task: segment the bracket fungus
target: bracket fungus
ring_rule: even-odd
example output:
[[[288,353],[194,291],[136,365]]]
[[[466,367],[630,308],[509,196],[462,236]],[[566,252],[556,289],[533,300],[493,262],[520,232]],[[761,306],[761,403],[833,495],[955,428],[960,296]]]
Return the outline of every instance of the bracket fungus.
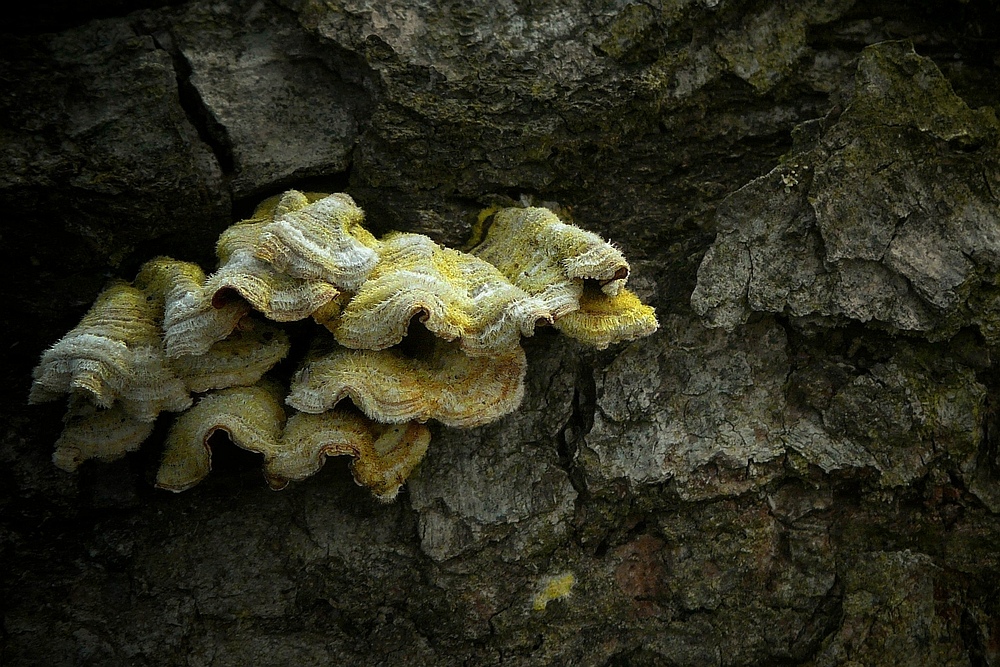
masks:
[[[246,316],[227,338],[216,343],[202,355],[180,357],[169,361],[171,367],[183,380],[190,391],[196,393],[236,386],[254,385],[269,370],[288,354],[290,343],[286,333],[274,325]]]
[[[302,412],[319,413],[331,409],[347,397],[367,416],[382,423],[397,424],[413,420],[424,422],[433,419],[451,427],[469,428],[489,423],[515,410],[523,398],[526,360],[522,347],[506,354],[488,357],[467,355],[455,345],[435,340],[428,346],[430,351],[413,358],[396,349],[382,350],[355,350],[339,347],[327,352],[313,352],[293,378],[287,403]]]
[[[262,452],[265,456],[265,475],[272,488],[281,489],[290,481],[304,479],[318,471],[327,456],[346,455],[353,457],[351,469],[357,483],[370,489],[379,500],[393,500],[409,475],[422,459],[430,443],[430,429],[424,424],[416,422],[394,425],[382,425],[347,410],[332,410],[317,414],[298,413],[289,418],[279,447],[271,452]]]
[[[293,190],[282,195],[275,206],[273,220],[262,228],[255,252],[257,258],[268,262],[278,271],[303,280],[322,280],[343,290],[354,291],[359,288],[377,261],[377,255],[374,249],[375,239],[362,225],[364,213],[347,194],[333,194],[310,201],[308,196]]]
[[[190,407],[191,401],[184,382],[167,367],[156,309],[157,298],[123,281],[113,281],[99,296],[78,325],[44,353],[34,372],[29,402],[33,403],[54,400],[64,393],[86,395],[97,407],[110,408],[117,402],[138,421],[153,421],[161,410],[179,411]]]
[[[614,343],[628,341],[647,336],[656,331],[658,326],[653,309],[642,303],[638,297],[627,289],[622,288],[617,294],[612,296],[586,286],[580,298],[578,309],[567,314],[553,324],[562,333],[602,350]]]
[[[281,387],[266,381],[262,384],[245,387],[231,387],[207,395],[176,419],[167,436],[165,448],[156,480],[157,487],[173,491],[183,491],[200,482],[211,471],[211,457],[210,440],[216,431],[224,431],[235,445],[250,451],[261,452],[273,450],[277,445],[286,417],[281,402]]]
[[[521,336],[532,336],[537,322],[551,323],[551,314],[542,302],[510,283],[496,267],[472,255],[438,245],[424,235],[394,233],[386,236],[379,245],[379,261],[361,289],[345,306],[332,330],[337,341],[343,346],[356,349],[383,349],[399,344],[407,334],[409,323],[415,316],[430,331],[444,340],[459,340],[461,348],[466,354],[480,356],[509,353],[519,346]]]
[[[233,225],[223,232],[216,247],[220,264],[219,269],[208,278],[206,285],[213,306],[220,309],[240,296],[252,307],[274,321],[283,322],[300,320],[324,307],[341,293],[335,286],[322,280],[304,280],[282,273],[270,264],[256,256],[255,251],[263,229],[268,223],[251,220]]]
[[[53,459],[60,468],[73,471],[86,459],[112,460],[138,448],[153,430],[153,422],[161,411],[180,412],[169,432],[155,485],[178,492],[199,483],[211,470],[211,447],[222,433],[238,446],[262,455],[265,479],[275,490],[316,473],[328,456],[349,455],[354,479],[381,500],[391,500],[426,453],[430,440],[429,419],[457,429],[484,425],[516,410],[522,400],[527,361],[519,340],[544,323],[597,348],[647,335],[658,328],[653,310],[624,288],[631,269],[619,250],[596,235],[561,221],[545,208],[514,208],[489,211],[484,239],[467,253],[442,247],[423,235],[393,232],[378,240],[363,227],[364,213],[347,194],[307,194],[292,190],[263,202],[251,217],[224,230],[217,245],[218,268],[207,278],[199,266],[161,256],[144,264],[133,283],[112,281],[78,325],[43,354],[35,371],[29,402],[41,402],[69,393],[69,408]],[[270,371],[289,353],[290,339],[279,323],[311,318],[317,322],[312,347],[292,378],[271,377]]]
[[[113,460],[137,449],[153,430],[154,422],[135,419],[120,405],[105,409],[99,408],[84,400],[76,399],[71,401],[64,419],[65,428],[57,440],[53,460],[56,466],[68,472],[74,472],[83,461],[90,459]]]
[[[496,266],[513,284],[541,300],[550,311],[556,329],[582,342],[603,349],[613,343],[632,340],[649,335],[659,327],[653,310],[624,287],[630,274],[629,265],[619,250],[595,234],[563,222],[548,209],[531,207],[502,209],[484,217],[485,237],[470,252]]]
[[[158,257],[144,264],[136,277],[135,286],[155,295],[162,295],[163,303],[162,327],[165,356],[172,358],[205,354],[214,343],[227,337],[249,310],[248,305],[241,301],[232,301],[218,308],[213,306],[212,301],[204,288],[205,274],[197,264],[175,260],[168,257]]]

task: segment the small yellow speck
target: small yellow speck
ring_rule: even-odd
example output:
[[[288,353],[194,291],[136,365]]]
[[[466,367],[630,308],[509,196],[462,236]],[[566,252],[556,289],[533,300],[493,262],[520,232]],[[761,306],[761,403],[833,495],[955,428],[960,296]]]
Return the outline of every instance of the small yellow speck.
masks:
[[[550,601],[569,597],[576,582],[575,576],[571,573],[566,573],[546,578],[542,581],[542,585],[538,593],[533,600],[532,605],[533,610],[540,611],[545,609]]]

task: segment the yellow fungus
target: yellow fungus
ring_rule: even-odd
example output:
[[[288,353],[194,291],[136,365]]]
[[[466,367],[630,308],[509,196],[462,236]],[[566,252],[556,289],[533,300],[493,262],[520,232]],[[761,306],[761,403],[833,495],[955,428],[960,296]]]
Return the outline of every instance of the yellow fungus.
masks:
[[[446,341],[458,340],[462,350],[469,355],[491,355],[508,353],[518,346],[522,335],[532,336],[537,322],[551,323],[551,316],[540,301],[510,283],[495,267],[472,255],[439,246],[426,236],[414,234],[390,234],[379,243],[379,262],[356,296],[347,303],[333,331],[339,343],[351,348],[380,350],[399,344],[407,333],[411,320],[416,317],[431,332]]]
[[[398,349],[378,350],[354,350],[341,347],[314,350],[293,378],[287,403],[301,412],[318,413],[334,408],[341,400],[349,397],[358,408],[370,418],[381,423],[396,424],[414,420],[423,422],[432,419],[452,427],[467,428],[488,423],[515,410],[523,398],[526,360],[522,349],[497,357],[469,357],[453,344],[437,341],[415,358]]]
[[[264,382],[255,386],[230,388],[207,394],[193,407],[179,416],[167,435],[165,448],[156,480],[156,487],[176,492],[186,490],[201,481],[211,470],[210,438],[218,431],[226,433],[233,444],[250,451],[261,452],[273,450],[277,445],[285,419],[280,397],[282,389],[273,383]]]
[[[490,209],[479,218],[476,246],[468,253],[441,247],[426,236],[395,232],[378,241],[362,225],[365,214],[348,195],[290,191],[262,202],[251,217],[226,229],[217,243],[218,269],[208,277],[194,264],[159,256],[143,265],[133,284],[113,282],[97,299],[78,326],[45,352],[35,370],[29,402],[47,401],[68,393],[70,407],[53,458],[57,466],[72,471],[88,458],[111,460],[139,447],[161,411],[181,412],[168,433],[156,485],[176,492],[192,487],[210,472],[213,435],[222,432],[237,446],[262,455],[265,478],[274,489],[316,473],[328,456],[350,455],[353,477],[381,500],[391,500],[424,456],[430,441],[429,419],[456,428],[480,427],[514,411],[523,399],[526,358],[519,341],[544,323],[597,348],[647,335],[658,328],[653,310],[624,288],[630,269],[621,252],[599,236],[565,223],[541,208]],[[317,324],[313,347],[291,379],[290,390],[262,377],[290,352],[290,337],[277,323],[311,318]],[[576,579],[567,574],[548,578],[532,603],[535,610],[568,595]],[[299,410],[287,422],[283,402]],[[191,392],[204,394],[192,408]],[[273,322],[255,319],[251,307]],[[363,415],[341,403],[347,398]]]
[[[576,583],[576,577],[569,572],[549,577],[542,580],[540,588],[532,601],[532,609],[536,611],[543,611],[551,601],[568,598],[571,594],[571,592]]]

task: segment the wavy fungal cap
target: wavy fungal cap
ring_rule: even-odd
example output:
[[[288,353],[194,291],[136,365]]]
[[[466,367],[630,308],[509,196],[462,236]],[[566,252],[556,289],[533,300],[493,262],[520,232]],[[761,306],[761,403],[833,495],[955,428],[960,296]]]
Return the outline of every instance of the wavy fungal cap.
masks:
[[[566,315],[555,323],[556,328],[561,332],[584,343],[605,350],[610,344],[632,340],[650,335],[658,329],[658,323],[653,308],[642,303],[636,295],[626,289],[622,289],[616,296],[609,296],[598,290],[585,288],[580,301],[580,308]]]
[[[577,308],[584,280],[596,280],[604,294],[615,296],[624,285],[630,273],[629,265],[620,251],[597,235],[561,221],[555,214],[545,208],[506,208],[498,211],[484,223],[489,225],[484,238],[471,252],[497,267],[510,281],[530,294],[540,296],[557,318]]]
[[[161,300],[163,311],[162,319],[163,339],[166,357],[171,358],[204,354],[217,342],[229,336],[250,309],[245,302],[234,300],[217,309],[212,303],[212,295],[205,289],[205,274],[197,264],[175,260],[168,257],[158,257],[144,264],[136,277],[134,285]]]
[[[414,358],[398,350],[355,350],[339,347],[329,351],[315,350],[293,378],[287,404],[303,412],[320,413],[331,409],[347,397],[368,417],[378,422],[392,424],[433,419],[448,426],[468,428],[489,423],[515,410],[523,399],[526,358],[520,346],[513,353],[492,357],[469,357],[457,345],[435,340],[426,354]]]
[[[295,277],[281,272],[272,265],[256,256],[255,251],[266,222],[255,222],[251,220],[234,225],[222,233],[217,245],[219,269],[208,278],[206,288],[210,295],[212,305],[216,308],[223,308],[232,301],[233,296],[242,297],[250,306],[270,319],[280,322],[296,321],[308,317],[314,312],[322,308],[340,294],[340,290],[328,282],[317,279],[308,280]]]
[[[78,325],[44,353],[39,364],[34,370],[29,402],[34,403],[53,400],[66,393],[84,396],[97,406],[107,409],[118,402],[133,417],[140,421],[152,421],[161,410],[178,411],[188,408],[191,402],[183,382],[167,368],[160,336],[158,302],[156,298],[124,282],[117,281],[103,291]]]
[[[212,447],[225,440],[262,456],[265,480],[276,490],[317,473],[329,456],[350,456],[353,478],[384,502],[392,499],[429,449],[431,419],[456,429],[484,425],[516,410],[522,401],[527,362],[520,339],[549,324],[572,338],[599,348],[648,335],[658,329],[654,311],[624,287],[631,269],[619,250],[595,234],[563,222],[545,208],[511,208],[484,212],[482,240],[468,253],[440,246],[424,235],[394,232],[378,240],[363,227],[364,213],[349,195],[290,191],[262,202],[251,217],[224,230],[217,243],[218,268],[208,277],[198,265],[158,256],[142,266],[133,283],[114,281],[100,295],[78,325],[44,353],[34,372],[29,402],[49,401],[68,393],[69,406],[53,457],[56,466],[71,472],[87,459],[112,460],[138,448],[151,432],[161,411],[179,412],[167,436],[155,485],[176,492],[192,487],[210,472]],[[282,323],[313,319],[313,345],[285,389],[289,368],[279,363],[307,330],[299,325],[292,337]],[[536,600],[535,609],[566,595],[575,581],[568,575],[550,581]],[[296,410],[286,422],[286,404]]]
[[[225,389],[205,396],[195,406],[178,417],[167,435],[166,444],[156,480],[157,487],[176,492],[186,490],[201,481],[211,471],[211,455],[210,440],[217,431],[224,432],[234,444],[249,451],[262,452],[273,450],[277,445],[286,416],[281,403],[281,389],[279,385],[267,382],[258,385]]]
[[[423,424],[412,422],[396,425],[380,425],[350,411],[336,410],[317,414],[297,413],[290,418],[284,431],[279,448],[272,452],[265,452],[265,474],[272,488],[282,489],[289,480],[301,480],[317,472],[328,456],[347,455],[353,457],[351,467],[356,483],[369,488],[378,499],[385,501],[392,500],[412,471],[424,457],[430,441],[430,430]]]
[[[344,290],[353,291],[359,288],[377,261],[374,237],[363,228],[364,213],[347,194],[334,194],[311,201],[303,193],[292,190],[282,195],[275,207],[273,219],[263,226],[255,247],[255,257],[270,264],[278,271],[303,280],[322,280]]]
[[[273,324],[246,317],[229,337],[216,343],[201,356],[184,356],[170,361],[170,367],[182,378],[190,392],[201,393],[214,389],[251,385],[257,383],[263,375],[288,354],[290,343],[286,333]]]
[[[521,336],[531,336],[537,323],[551,323],[551,315],[541,301],[511,284],[496,267],[472,255],[439,246],[425,235],[389,234],[379,245],[379,261],[360,290],[346,305],[331,330],[340,344],[350,348],[380,350],[399,344],[406,335],[412,319],[416,318],[431,332],[445,341],[459,340],[462,351],[475,356],[509,353],[519,346]]]
[[[658,326],[653,309],[642,304],[636,296],[624,288],[630,273],[630,267],[620,251],[597,235],[561,221],[551,211],[541,208],[508,208],[499,210],[482,220],[487,226],[483,240],[470,252],[495,265],[514,284],[540,299],[550,309],[557,329],[584,343],[603,349],[614,343],[628,341],[654,333]]]
[[[119,459],[128,452],[137,450],[153,429],[153,422],[136,420],[120,404],[108,409],[98,409],[84,401],[73,401],[64,419],[65,427],[56,444],[53,461],[56,466],[68,472],[74,472],[85,459],[96,459],[110,461]]]

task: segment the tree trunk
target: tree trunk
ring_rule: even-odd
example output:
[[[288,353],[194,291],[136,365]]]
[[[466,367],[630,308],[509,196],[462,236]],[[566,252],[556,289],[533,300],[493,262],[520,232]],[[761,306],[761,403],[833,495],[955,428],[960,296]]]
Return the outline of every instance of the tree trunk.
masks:
[[[1000,15],[989,0],[918,2],[727,0],[477,2],[264,0],[232,2],[148,2],[132,13],[111,0],[97,3],[40,2],[18,9],[0,46],[0,131],[3,277],[6,291],[0,502],[4,665],[841,665],[1000,665],[1000,460],[994,355],[1000,350]],[[131,279],[143,261],[164,254],[213,268],[215,238],[263,199],[288,189],[349,193],[365,211],[372,232],[414,231],[456,248],[467,242],[479,211],[491,206],[546,205],[615,243],[632,262],[631,288],[657,309],[661,329],[650,337],[597,352],[547,330],[524,340],[529,370],[522,408],[496,423],[467,431],[431,424],[431,450],[394,503],[380,504],[353,483],[345,462],[333,459],[311,479],[271,492],[260,475],[260,458],[232,447],[215,447],[212,473],[197,487],[176,496],[151,487],[167,424],[163,418],[142,450],[114,463],[89,462],[70,475],[50,463],[63,405],[26,406],[31,370],[41,352],[78,321],[109,277]]]

